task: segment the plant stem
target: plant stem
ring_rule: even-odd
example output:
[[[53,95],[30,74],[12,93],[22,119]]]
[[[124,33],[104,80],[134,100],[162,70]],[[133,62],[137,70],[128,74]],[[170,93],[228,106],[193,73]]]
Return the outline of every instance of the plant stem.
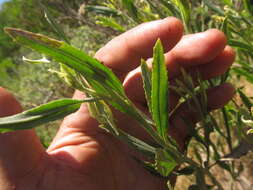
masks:
[[[229,147],[230,152],[232,152],[232,148],[233,150],[232,146],[231,133],[231,132],[229,127],[227,113],[225,109],[226,108],[222,108],[222,112],[225,124],[226,131],[227,135],[226,139]]]

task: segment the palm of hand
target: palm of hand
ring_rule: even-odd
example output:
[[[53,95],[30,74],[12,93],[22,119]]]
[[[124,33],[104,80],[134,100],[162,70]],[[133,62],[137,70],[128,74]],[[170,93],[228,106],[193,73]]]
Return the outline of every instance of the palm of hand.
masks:
[[[45,153],[33,130],[0,135],[0,185],[4,190],[14,187],[18,189],[39,189],[67,189],[109,190],[116,189],[125,190],[134,189],[166,189],[166,181],[151,174],[143,168],[132,157],[138,155],[131,149],[110,135],[99,129],[96,122],[90,116],[84,104],[79,111],[67,117],[49,148]],[[96,57],[113,70],[124,83],[125,90],[130,99],[144,112],[148,112],[145,104],[139,69],[135,69],[139,63],[141,57],[148,58],[152,56],[152,47],[158,37],[162,40],[166,50],[170,52],[165,54],[171,81],[180,76],[179,65],[184,67],[193,72],[198,70],[205,80],[224,73],[233,62],[234,54],[230,47],[225,48],[226,42],[225,37],[221,32],[214,30],[199,34],[186,36],[177,44],[182,34],[182,24],[174,18],[169,18],[140,26],[114,39],[98,52]],[[187,135],[187,126],[178,119],[181,115],[188,118],[195,124],[198,120],[198,115],[183,104],[170,120],[171,126],[170,135],[174,137],[182,149]],[[233,89],[228,83],[208,91],[208,106],[211,110],[222,106],[233,96]],[[137,123],[128,117],[116,112],[117,125],[131,134],[148,142],[152,141],[149,137],[140,127]],[[10,94],[1,89],[0,104],[3,109],[0,108],[0,116],[11,115],[21,110],[19,105]],[[171,108],[177,104],[178,96],[172,93],[170,97]],[[74,98],[82,98],[83,94],[76,92]],[[218,94],[219,100],[213,100]],[[134,69],[131,74],[126,74]]]

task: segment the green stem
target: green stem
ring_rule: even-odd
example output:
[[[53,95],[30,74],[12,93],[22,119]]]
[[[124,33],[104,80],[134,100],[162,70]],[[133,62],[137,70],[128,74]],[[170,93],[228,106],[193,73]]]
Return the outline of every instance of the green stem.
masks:
[[[230,128],[228,122],[227,112],[226,112],[225,108],[222,108],[222,112],[225,124],[225,127],[227,135],[226,139],[229,146],[230,153],[231,151],[232,153],[232,148],[233,150],[232,146],[231,133]]]

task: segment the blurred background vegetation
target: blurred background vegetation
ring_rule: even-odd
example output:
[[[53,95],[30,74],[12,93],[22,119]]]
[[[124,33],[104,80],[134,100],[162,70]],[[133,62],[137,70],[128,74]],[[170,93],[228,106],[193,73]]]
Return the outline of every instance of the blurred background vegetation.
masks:
[[[214,86],[226,81],[233,82],[238,92],[230,104],[212,114],[210,119],[215,118],[208,127],[209,131],[203,131],[200,124],[199,133],[194,135],[189,148],[189,154],[201,163],[214,162],[213,172],[225,189],[238,189],[253,190],[253,162],[252,147],[253,139],[246,133],[252,124],[245,123],[243,119],[252,120],[252,99],[253,93],[252,89],[253,77],[253,0],[219,0],[213,1],[201,0],[99,0],[10,0],[0,5],[0,85],[12,91],[20,101],[25,109],[33,107],[61,97],[71,97],[73,90],[66,86],[55,74],[48,72],[50,65],[42,64],[27,64],[22,62],[22,56],[30,58],[41,58],[39,55],[16,44],[2,31],[5,26],[21,28],[34,32],[42,33],[52,37],[59,38],[56,34],[54,28],[50,25],[45,17],[45,11],[52,17],[57,25],[65,33],[71,44],[92,55],[103,45],[115,36],[141,23],[169,16],[176,16],[184,22],[186,34],[200,32],[212,28],[217,28],[223,31],[227,36],[228,42],[237,52],[237,59],[231,70],[221,77],[208,81],[208,86]],[[46,147],[57,129],[58,121],[38,129],[38,134]],[[193,175],[178,179],[177,189],[197,189],[192,183]],[[59,66],[55,63],[52,67],[57,70]],[[225,158],[230,161],[220,161]]]

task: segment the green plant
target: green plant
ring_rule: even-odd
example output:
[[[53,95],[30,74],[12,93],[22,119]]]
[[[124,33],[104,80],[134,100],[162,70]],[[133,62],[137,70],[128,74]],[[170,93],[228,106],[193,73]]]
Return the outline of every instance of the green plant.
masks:
[[[86,93],[88,98],[82,101],[72,100],[68,99],[55,101],[24,112],[20,114],[0,119],[0,127],[2,132],[32,128],[38,125],[61,118],[77,110],[83,102],[94,101],[89,105],[91,113],[100,123],[102,127],[112,134],[126,142],[154,160],[156,164],[148,163],[143,163],[148,168],[158,175],[166,177],[172,172],[176,165],[184,163],[190,164],[196,171],[210,175],[207,171],[195,162],[181,153],[176,144],[167,134],[168,124],[168,104],[166,100],[168,99],[168,94],[167,90],[168,86],[167,71],[165,66],[163,50],[159,40],[154,48],[154,56],[152,73],[148,70],[145,62],[142,63],[144,81],[146,93],[153,119],[152,121],[143,113],[140,112],[127,97],[124,92],[122,85],[114,74],[106,67],[99,63],[96,59],[92,58],[64,42],[58,41],[39,34],[32,33],[17,29],[10,28],[6,28],[6,32],[14,38],[18,42],[51,57],[56,61],[64,65],[64,72],[68,83],[74,87]],[[115,124],[109,105],[110,105],[122,112],[129,115],[138,121],[142,127],[146,130],[157,144],[159,147],[154,147],[120,130]],[[47,61],[41,60],[41,62],[49,62]]]
[[[199,81],[200,86],[195,89],[192,79],[183,71],[183,81],[177,81],[177,87],[171,87],[167,82],[167,74],[164,64],[163,51],[159,40],[154,49],[153,71],[149,70],[146,63],[142,61],[142,72],[147,101],[152,116],[152,120],[139,111],[125,95],[121,84],[111,71],[91,57],[63,42],[48,38],[48,37],[15,29],[7,29],[7,31],[16,41],[52,58],[61,64],[61,70],[56,72],[71,86],[85,92],[91,113],[100,123],[103,128],[115,136],[124,141],[155,161],[155,164],[139,162],[149,170],[157,175],[166,177],[172,174],[179,175],[195,175],[197,184],[192,184],[188,189],[208,189],[217,187],[223,189],[220,183],[210,171],[217,165],[230,173],[231,179],[235,181],[242,170],[237,168],[234,160],[250,150],[235,155],[236,146],[235,139],[239,146],[243,139],[249,143],[253,143],[248,134],[252,129],[247,130],[247,126],[251,126],[252,115],[251,110],[252,106],[251,99],[243,93],[242,88],[237,90],[243,106],[240,106],[236,100],[213,114],[207,113],[205,89],[235,78],[232,74],[237,74],[238,78],[244,77],[252,83],[251,69],[252,55],[252,26],[252,18],[251,1],[244,1],[234,4],[232,0],[219,1],[215,3],[204,0],[195,2],[175,0],[171,1],[157,0],[158,1],[110,0],[97,5],[89,5],[82,7],[90,14],[96,14],[97,23],[105,27],[109,27],[116,31],[122,32],[131,27],[143,22],[172,15],[179,17],[183,20],[187,33],[198,32],[213,27],[223,30],[228,37],[228,43],[237,49],[238,56],[237,63],[231,70],[223,76],[213,80],[205,81]],[[168,94],[164,91],[167,87],[172,88],[183,97],[180,102],[186,102],[190,98],[194,100],[194,106],[201,115],[201,121],[196,130],[192,130],[194,157],[180,153],[176,144],[166,133],[168,128],[168,116],[172,114],[165,108],[169,103],[161,100],[167,100]],[[67,99],[53,102],[12,117],[0,119],[0,126],[3,131],[21,129],[25,121],[28,127],[34,127],[39,124],[61,118],[67,114],[76,111],[82,102]],[[110,107],[111,106],[136,119],[145,130],[151,135],[158,146],[155,147],[133,137],[119,129],[116,125]],[[175,166],[183,164],[183,168],[175,170]],[[204,179],[209,176],[211,183]],[[56,33],[60,34],[59,29],[55,28]],[[61,33],[58,38],[64,39]],[[214,133],[217,138],[211,138]],[[193,20],[198,19],[202,22],[197,22]],[[224,147],[229,149],[224,151]]]

